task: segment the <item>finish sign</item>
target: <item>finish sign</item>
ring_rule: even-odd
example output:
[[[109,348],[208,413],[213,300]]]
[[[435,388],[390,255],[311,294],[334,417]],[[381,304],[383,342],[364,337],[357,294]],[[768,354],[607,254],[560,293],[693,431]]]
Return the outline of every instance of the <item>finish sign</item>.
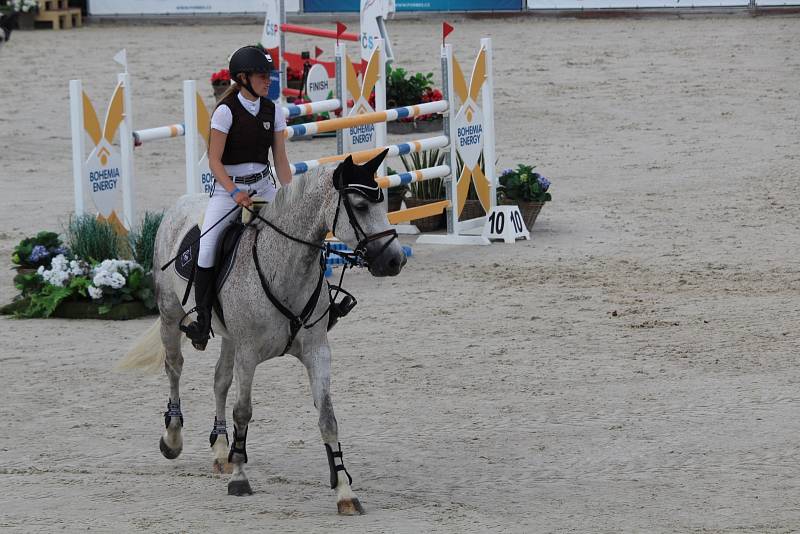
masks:
[[[323,65],[319,64],[315,64],[309,70],[306,83],[306,94],[311,101],[315,102],[327,99],[331,90],[331,86],[327,71]]]

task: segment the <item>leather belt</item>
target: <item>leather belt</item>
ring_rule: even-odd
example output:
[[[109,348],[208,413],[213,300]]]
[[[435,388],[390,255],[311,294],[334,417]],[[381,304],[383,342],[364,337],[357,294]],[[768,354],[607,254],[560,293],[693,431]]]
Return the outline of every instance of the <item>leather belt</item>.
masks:
[[[264,170],[258,173],[253,174],[245,176],[237,177],[232,177],[233,182],[239,184],[250,185],[255,183],[259,181],[263,178],[271,175],[271,170],[269,164]]]

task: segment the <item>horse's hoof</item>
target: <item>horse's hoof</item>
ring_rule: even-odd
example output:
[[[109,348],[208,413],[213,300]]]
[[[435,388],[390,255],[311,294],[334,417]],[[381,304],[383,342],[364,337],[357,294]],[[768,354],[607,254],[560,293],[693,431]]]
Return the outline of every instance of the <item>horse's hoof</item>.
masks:
[[[182,448],[177,449],[173,449],[168,446],[162,436],[159,443],[160,448],[162,455],[166,458],[171,460],[175,459],[179,456],[182,451]]]
[[[228,494],[238,496],[251,495],[253,493],[248,480],[233,480],[228,483]]]
[[[356,497],[351,499],[345,499],[337,502],[338,513],[341,515],[364,515],[365,511],[360,502]]]
[[[233,470],[233,465],[225,460],[215,459],[213,463],[212,470],[213,474],[231,474]]]

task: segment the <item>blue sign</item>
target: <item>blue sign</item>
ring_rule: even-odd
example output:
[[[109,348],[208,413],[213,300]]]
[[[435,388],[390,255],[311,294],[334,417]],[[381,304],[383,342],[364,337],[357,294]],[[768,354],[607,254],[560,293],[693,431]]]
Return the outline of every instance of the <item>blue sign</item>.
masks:
[[[270,83],[267,96],[270,100],[277,101],[280,96],[280,70],[272,70],[270,73]]]
[[[522,0],[396,0],[396,11],[517,11],[521,11],[524,6]],[[358,12],[360,7],[360,0],[303,0],[303,12]]]

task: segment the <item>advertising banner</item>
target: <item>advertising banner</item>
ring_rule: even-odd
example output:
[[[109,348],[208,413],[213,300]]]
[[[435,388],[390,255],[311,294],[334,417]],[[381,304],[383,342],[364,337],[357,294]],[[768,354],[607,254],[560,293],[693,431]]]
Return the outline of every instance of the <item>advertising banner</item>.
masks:
[[[395,12],[408,11],[521,11],[524,7],[524,0],[395,0]],[[360,5],[359,0],[303,0],[303,12],[358,12]]]
[[[266,10],[266,0],[138,0],[134,1],[126,0],[88,0],[88,14],[93,15],[188,15],[197,14],[230,14],[243,13],[264,14]],[[290,12],[295,12],[299,10],[300,0],[287,0],[286,9]]]
[[[748,0],[527,0],[527,9],[607,9],[611,8],[624,9],[651,8],[681,8],[735,6],[749,6]]]

